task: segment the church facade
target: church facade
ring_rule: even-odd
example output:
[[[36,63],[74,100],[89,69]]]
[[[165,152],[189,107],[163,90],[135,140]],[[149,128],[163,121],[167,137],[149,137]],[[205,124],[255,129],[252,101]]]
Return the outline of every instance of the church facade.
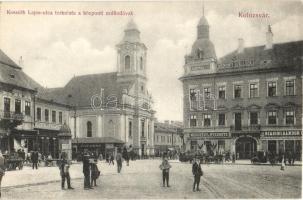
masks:
[[[183,84],[183,102],[184,137],[187,151],[200,151],[208,153],[222,154],[228,152],[236,155],[238,159],[249,159],[258,151],[269,152],[276,154],[295,153],[298,159],[301,159],[302,135],[302,69],[303,41],[298,41],[283,43],[273,43],[273,34],[270,25],[264,38],[266,45],[250,47],[245,47],[243,39],[239,39],[239,45],[237,49],[219,59],[217,58],[215,48],[209,37],[209,24],[204,14],[197,27],[197,38],[192,47],[191,53],[185,56],[184,73],[180,79]]]

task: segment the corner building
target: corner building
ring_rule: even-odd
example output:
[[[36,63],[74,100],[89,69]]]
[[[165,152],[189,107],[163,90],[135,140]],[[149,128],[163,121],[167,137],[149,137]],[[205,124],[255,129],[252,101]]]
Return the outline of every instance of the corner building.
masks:
[[[235,153],[238,159],[250,159],[257,150],[279,154],[290,152],[296,152],[297,159],[301,159],[302,139],[302,71],[303,41],[297,41],[277,44],[273,43],[273,35],[270,25],[265,36],[266,45],[245,48],[243,39],[239,39],[239,44],[237,49],[217,60],[214,46],[209,37],[209,25],[204,15],[200,20],[197,29],[197,38],[192,47],[191,53],[185,56],[184,75],[179,79],[183,82],[184,135],[186,150],[195,151],[200,150],[206,153],[214,152],[216,154],[226,152]]]

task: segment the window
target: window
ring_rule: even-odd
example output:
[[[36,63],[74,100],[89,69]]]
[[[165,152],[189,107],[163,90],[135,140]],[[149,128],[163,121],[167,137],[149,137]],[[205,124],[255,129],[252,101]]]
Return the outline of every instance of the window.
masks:
[[[92,124],[89,120],[87,123],[87,137],[92,137]]]
[[[25,115],[30,115],[30,114],[31,110],[30,112],[31,104],[29,101],[25,101]]]
[[[197,56],[199,59],[203,59],[204,54],[202,50],[198,49],[197,52]]]
[[[197,121],[196,116],[197,115],[191,115],[190,118],[190,127],[196,127],[197,123],[196,125],[196,119]]]
[[[144,58],[140,57],[140,69],[143,70],[143,59]]]
[[[20,114],[21,112],[21,100],[20,99],[16,99],[15,102],[15,112],[16,114]]]
[[[277,124],[277,118],[276,120],[277,116],[277,115],[276,111],[272,111],[268,112],[268,124],[274,125]]]
[[[125,71],[130,71],[130,56],[128,55],[126,56],[125,57]]]
[[[217,89],[219,90],[219,96],[218,94],[219,98],[220,99],[225,99],[225,86],[221,86]]]
[[[235,85],[234,88],[234,98],[241,98],[241,96],[242,86],[240,85]]]
[[[129,124],[128,135],[131,139],[132,136],[132,121],[129,121]],[[158,137],[158,136],[157,135],[157,137]]]
[[[37,121],[41,121],[41,108],[39,106],[37,109]]]
[[[52,122],[55,123],[56,121],[56,111],[52,111]]]
[[[45,114],[44,112],[45,116],[45,121],[48,122],[49,120],[49,110],[47,109],[45,109]]]
[[[62,112],[59,112],[59,123],[62,124],[63,123],[63,119]]]
[[[250,98],[253,98],[258,97],[258,84],[257,83],[253,83],[251,84],[250,85]]]
[[[285,95],[290,96],[290,95],[294,95],[294,80],[287,80],[285,83]]]
[[[258,113],[256,112],[250,112],[250,124],[253,125],[257,125],[258,123]]]
[[[289,125],[293,125],[294,123],[294,111],[292,110],[287,110],[286,113],[286,124]]]
[[[197,94],[195,89],[190,89],[190,100],[192,101],[196,101],[196,94]]]
[[[206,127],[211,126],[211,115],[209,114],[204,114],[204,126]]]
[[[276,96],[276,82],[268,82],[268,96],[271,97]]]
[[[210,88],[204,88],[204,97],[205,99],[209,99],[210,97],[210,90],[211,92]]]
[[[4,101],[4,117],[10,117],[10,98],[6,98],[5,96]]]
[[[220,126],[225,126],[225,114],[224,113],[220,113],[219,115],[219,119],[218,124]]]
[[[141,136],[144,137],[145,136],[145,132],[144,134],[145,130],[144,132],[145,126],[145,122],[143,119],[141,122]]]

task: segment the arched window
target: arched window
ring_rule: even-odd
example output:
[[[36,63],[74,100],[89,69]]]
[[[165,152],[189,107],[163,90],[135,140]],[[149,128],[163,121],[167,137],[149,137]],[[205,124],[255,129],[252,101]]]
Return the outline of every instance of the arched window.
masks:
[[[87,137],[92,137],[92,124],[89,120],[87,123]]]
[[[140,57],[140,69],[143,70],[143,59],[144,58]]]
[[[125,57],[125,71],[130,71],[130,56],[128,55],[126,56]]]

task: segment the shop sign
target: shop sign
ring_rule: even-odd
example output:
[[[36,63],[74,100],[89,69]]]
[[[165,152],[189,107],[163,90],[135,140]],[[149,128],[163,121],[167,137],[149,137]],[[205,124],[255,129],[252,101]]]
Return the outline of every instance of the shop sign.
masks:
[[[82,143],[77,145],[81,148],[95,148],[100,147],[103,145],[101,144],[88,144]]]
[[[112,144],[106,144],[105,148],[106,147],[108,149],[114,148],[114,145]]]
[[[204,132],[202,133],[192,134],[193,137],[205,137],[218,138],[222,138],[229,137],[229,132]]]
[[[291,130],[287,131],[266,131],[262,132],[262,136],[265,137],[272,137],[287,136],[301,136],[302,134],[300,130]]]

